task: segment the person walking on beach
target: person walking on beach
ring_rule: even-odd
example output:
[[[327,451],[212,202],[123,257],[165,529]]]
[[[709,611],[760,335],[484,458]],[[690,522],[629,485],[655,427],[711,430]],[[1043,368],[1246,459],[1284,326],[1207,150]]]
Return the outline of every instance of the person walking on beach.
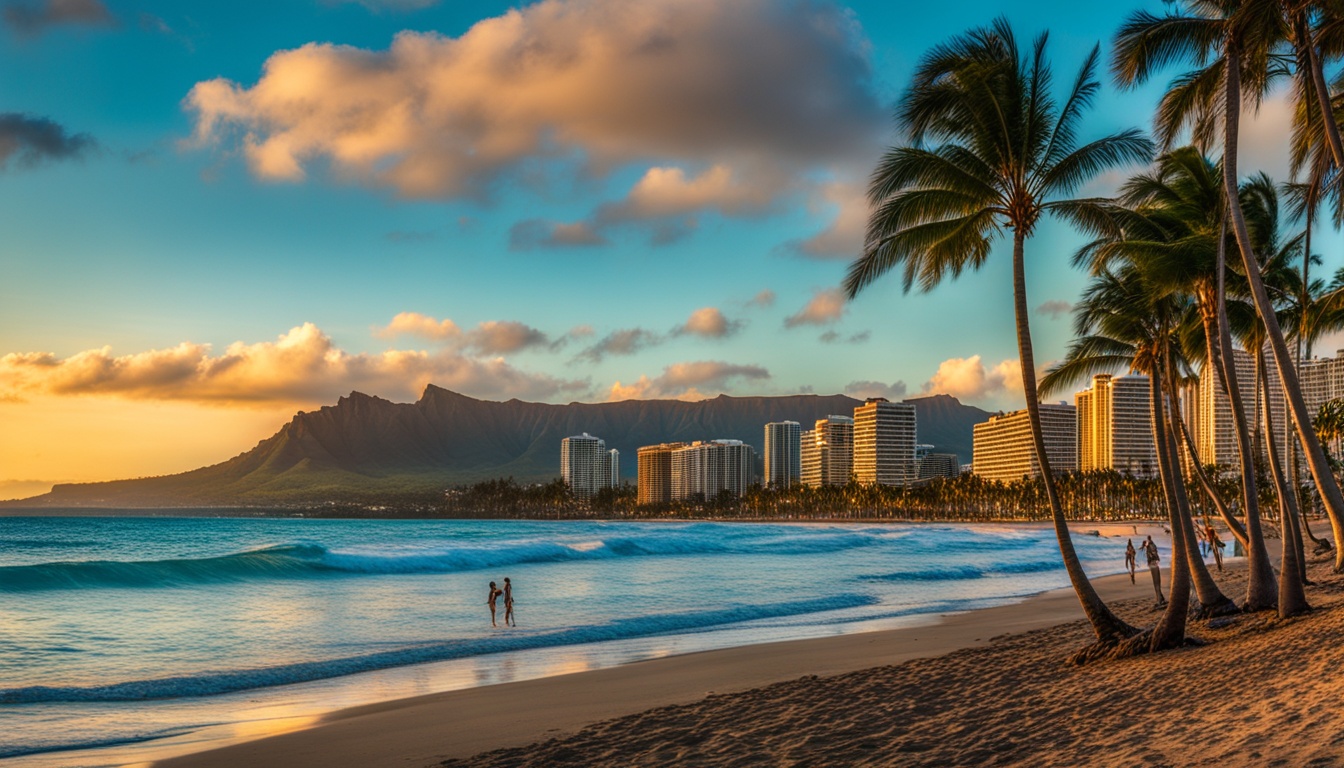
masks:
[[[503,594],[505,609],[505,622],[506,626],[516,626],[516,621],[514,618],[513,600],[511,582],[509,577],[505,577],[503,581],[504,586],[502,595]]]
[[[1165,606],[1167,602],[1161,591],[1160,558],[1158,548],[1149,535],[1142,546],[1145,550],[1148,564],[1153,581],[1154,590],[1157,597],[1159,607]]]
[[[1206,519],[1205,524],[1205,534],[1209,547],[1213,554],[1219,572],[1223,572],[1223,561],[1222,550],[1225,546],[1211,522]]]
[[[496,615],[497,599],[504,592],[496,587],[496,582],[489,582],[489,590],[487,602],[490,610],[492,627],[496,627]]]
[[[1128,539],[1125,560],[1126,567],[1130,575],[1132,584],[1136,583],[1135,579],[1136,565],[1136,550],[1131,539]]]

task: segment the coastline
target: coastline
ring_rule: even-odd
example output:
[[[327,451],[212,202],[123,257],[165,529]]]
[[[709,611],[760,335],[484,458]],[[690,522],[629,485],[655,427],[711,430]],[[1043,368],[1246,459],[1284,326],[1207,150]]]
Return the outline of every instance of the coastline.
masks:
[[[1084,617],[1071,588],[1040,593],[1006,605],[938,616],[936,622],[901,628],[701,651],[593,670],[391,700],[331,712],[297,730],[161,760],[155,766],[211,768],[241,764],[267,765],[380,766],[428,765],[574,733],[590,724],[662,707],[691,704],[712,697],[749,692],[802,677],[843,675],[989,645],[994,639],[1067,624]],[[1124,574],[1096,577],[1092,582],[1107,601],[1138,600],[1151,597],[1151,586],[1141,578],[1133,585]]]

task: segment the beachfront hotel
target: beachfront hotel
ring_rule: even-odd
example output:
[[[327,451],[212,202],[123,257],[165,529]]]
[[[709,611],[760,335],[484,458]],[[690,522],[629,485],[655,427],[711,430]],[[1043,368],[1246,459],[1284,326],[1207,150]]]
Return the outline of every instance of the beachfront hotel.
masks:
[[[1077,417],[1077,451],[1076,466],[1079,471],[1108,469],[1141,477],[1153,477],[1158,471],[1150,408],[1149,379],[1145,376],[1113,376],[1109,374],[1099,374],[1092,377],[1092,387],[1074,394]]]
[[[977,476],[993,481],[1012,482],[1040,476],[1040,466],[1035,453],[1027,409],[991,416],[989,420],[974,426],[972,471]],[[1040,417],[1047,458],[1054,472],[1074,471],[1077,467],[1077,409],[1072,404],[1040,404]]]
[[[919,480],[928,480],[936,477],[955,478],[961,474],[961,466],[957,455],[949,453],[935,453],[933,445],[922,444],[917,446],[916,454],[918,469],[917,475]]]
[[[740,440],[712,440],[694,442],[671,452],[671,497],[673,501],[698,499],[713,500],[723,491],[739,497],[754,483],[755,450]]]
[[[646,504],[667,503],[672,501],[672,455],[674,451],[686,447],[687,443],[676,442],[642,447],[637,450],[637,504]]]
[[[812,488],[830,485],[843,485],[848,483],[852,472],[854,423],[852,416],[831,415],[816,421],[813,430],[802,433],[800,451],[802,468],[801,483]]]
[[[770,422],[764,426],[764,483],[766,487],[783,488],[790,487],[798,483],[801,477],[801,458],[800,453],[801,425],[795,421]]]
[[[853,473],[856,480],[863,484],[908,485],[917,479],[917,466],[915,457],[917,425],[915,405],[907,403],[892,403],[885,398],[868,398],[865,404],[854,409]]]
[[[615,487],[619,479],[619,452],[615,450],[606,450],[604,441],[585,432],[581,435],[561,439],[561,475],[575,496],[586,498],[593,496],[601,489]]]
[[[1217,376],[1208,371],[1203,371],[1194,390],[1194,398],[1187,406],[1187,422],[1201,462],[1205,465],[1219,465],[1239,475],[1240,460],[1230,402]],[[1274,441],[1281,460],[1285,461],[1286,430],[1291,428],[1287,420],[1286,405],[1276,373],[1268,358],[1268,397],[1261,395],[1260,408],[1256,407],[1256,383],[1254,357],[1237,347],[1233,352],[1236,376],[1243,406],[1249,419],[1260,418],[1256,431],[1264,434],[1263,413],[1264,403],[1268,402],[1275,429]],[[1308,394],[1307,380],[1311,380],[1311,394],[1314,399],[1328,390],[1330,369],[1324,366],[1308,371],[1308,364],[1303,364],[1303,398]],[[1314,412],[1324,400],[1313,406],[1313,399],[1307,399],[1308,408]],[[1260,452],[1262,458],[1268,457],[1262,441]],[[1305,462],[1299,468],[1305,469]]]

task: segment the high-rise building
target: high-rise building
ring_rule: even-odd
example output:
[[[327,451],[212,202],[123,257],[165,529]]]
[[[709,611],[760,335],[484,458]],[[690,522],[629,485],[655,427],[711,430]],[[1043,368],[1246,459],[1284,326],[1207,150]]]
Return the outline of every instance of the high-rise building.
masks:
[[[975,474],[988,480],[1008,482],[1018,481],[1026,477],[1040,477],[1040,464],[1037,459],[1027,409],[991,416],[989,420],[973,427],[973,455],[972,470]],[[1076,406],[1061,404],[1040,404],[1040,415],[1047,458],[1054,473],[1076,470],[1078,420]]]
[[[676,442],[642,447],[637,450],[637,504],[669,503],[672,499],[672,455],[675,450],[685,447],[685,443]]]
[[[801,459],[800,452],[801,424],[792,421],[766,423],[764,430],[764,482],[767,487],[786,488],[798,483],[801,477]]]
[[[1240,471],[1240,458],[1230,402],[1217,377],[1210,372],[1202,371],[1196,391],[1196,401],[1186,409],[1200,461],[1206,465],[1217,464],[1237,475]],[[1261,394],[1260,407],[1256,407],[1256,383],[1254,357],[1249,353],[1236,347],[1233,351],[1233,360],[1241,399],[1248,418],[1257,421],[1251,428],[1252,439],[1257,432],[1264,436],[1264,407],[1267,402],[1276,432],[1274,441],[1282,461],[1286,461],[1285,455],[1287,416],[1286,404],[1277,375],[1267,358],[1269,384]],[[1308,374],[1308,366],[1304,365],[1302,381],[1311,380],[1312,398],[1320,397],[1320,381],[1329,379],[1328,368],[1314,369]],[[1261,444],[1261,459],[1267,456],[1262,439]],[[1304,382],[1304,400],[1309,389]]]
[[[802,484],[812,487],[818,487],[826,485],[843,485],[848,483],[852,472],[854,421],[850,416],[830,415],[815,422],[814,428],[801,435]]]
[[[891,403],[885,398],[869,398],[865,404],[854,409],[854,437],[853,472],[856,480],[863,484],[908,485],[918,478],[915,454],[917,426],[915,405],[907,403]]]
[[[936,477],[955,478],[961,474],[961,467],[957,454],[928,452],[919,458],[918,480],[928,480]]]
[[[1344,350],[1338,350],[1333,359],[1319,358],[1302,361],[1299,373],[1300,385],[1307,410],[1314,420],[1317,413],[1326,402],[1344,397]],[[1338,456],[1344,452],[1344,441],[1337,439],[1330,444],[1329,448],[1332,455]],[[1276,424],[1276,430],[1293,429],[1291,424],[1282,425]],[[1299,465],[1306,474],[1306,461],[1299,461]]]
[[[615,464],[619,456],[618,452],[606,450],[604,441],[585,432],[581,435],[563,438],[561,448],[561,474],[575,496],[586,498],[593,496],[603,488],[614,487],[619,474]]]
[[[716,499],[724,491],[740,497],[754,481],[755,451],[740,440],[695,441],[689,445],[673,450],[671,454],[671,495],[673,500]]]
[[[1117,377],[1107,374],[1093,375],[1091,388],[1075,394],[1077,416],[1077,452],[1076,465],[1079,471],[1110,469],[1142,477],[1151,477],[1157,474],[1157,460],[1151,420],[1149,382],[1147,376],[1129,376]]]

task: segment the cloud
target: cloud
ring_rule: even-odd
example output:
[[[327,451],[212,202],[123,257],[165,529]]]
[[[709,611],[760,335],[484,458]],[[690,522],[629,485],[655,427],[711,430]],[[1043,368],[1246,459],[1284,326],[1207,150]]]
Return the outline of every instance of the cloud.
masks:
[[[451,345],[457,349],[480,355],[508,354],[530,348],[558,349],[568,341],[567,336],[554,341],[543,331],[517,321],[485,321],[468,330],[463,329],[450,319],[441,320],[415,312],[401,312],[386,326],[374,329],[374,336],[392,338],[400,336],[412,336]]]
[[[666,340],[662,336],[641,328],[618,330],[610,333],[594,344],[583,350],[574,358],[574,362],[584,361],[599,364],[606,356],[629,356],[645,348],[659,344]]]
[[[586,222],[560,223],[537,219],[529,219],[514,224],[509,231],[509,246],[511,250],[524,251],[542,248],[550,249],[557,248],[600,246],[608,243],[607,239]]]
[[[51,161],[78,158],[96,148],[96,141],[86,133],[70,134],[60,124],[45,118],[18,113],[0,113],[0,170],[5,170],[12,159],[18,167],[29,168],[46,161]]]
[[[1052,320],[1056,320],[1060,317],[1068,313],[1072,310],[1072,305],[1068,302],[1060,300],[1047,300],[1035,308],[1035,313],[1048,317]]]
[[[213,356],[210,345],[185,342],[175,347],[113,357],[109,348],[87,350],[63,359],[49,353],[8,354],[0,358],[0,394],[32,393],[64,396],[107,395],[143,400],[171,400],[221,404],[301,403],[324,402],[353,389],[390,397],[416,397],[429,382],[472,395],[494,398],[515,397],[548,399],[563,393],[587,391],[589,383],[520,371],[499,358],[483,360],[466,357],[452,351],[391,350],[376,354],[353,354],[340,349],[316,326],[307,322],[269,342],[232,344],[221,354]]]
[[[748,306],[760,308],[768,308],[774,305],[777,297],[774,291],[767,289],[763,289],[751,299],[746,302]]]
[[[819,336],[819,340],[823,343],[830,344],[840,343],[855,344],[863,343],[871,339],[871,331],[866,330],[852,334],[846,337],[834,330],[829,330]]]
[[[1289,142],[1285,139],[1292,134],[1295,107],[1290,89],[1282,88],[1272,94],[1261,103],[1258,113],[1244,111],[1239,136],[1239,147],[1238,170],[1243,176],[1264,171],[1277,181],[1288,180],[1290,173]]]
[[[904,381],[898,380],[890,384],[874,381],[861,380],[852,381],[844,387],[844,394],[860,399],[872,397],[883,397],[894,402],[903,399],[907,393],[907,386]]]
[[[606,233],[616,227],[634,224],[647,230],[652,245],[666,245],[681,240],[698,228],[698,214],[713,212],[729,217],[757,216],[767,212],[794,183],[785,175],[761,169],[752,173],[750,183],[744,182],[727,165],[718,164],[691,178],[680,167],[655,167],[648,169],[622,200],[602,204],[586,221],[563,223],[528,220],[515,225],[514,248],[609,244]]]
[[[933,376],[923,387],[923,392],[929,394],[948,394],[963,400],[975,400],[999,393],[1021,392],[1021,368],[1018,360],[1004,360],[990,369],[986,369],[979,354],[966,358],[951,358],[942,362]]]
[[[735,364],[717,361],[680,362],[666,367],[661,375],[655,378],[643,376],[630,385],[624,385],[618,380],[609,391],[609,400],[669,398],[689,400],[699,400],[711,396],[705,391],[722,392],[734,380],[758,381],[771,378],[769,371],[761,366]]]
[[[426,339],[440,341],[455,341],[461,339],[463,333],[460,327],[450,319],[439,320],[416,312],[402,312],[397,314],[387,326],[375,329],[374,334],[379,337],[390,338],[404,335],[420,337]]]
[[[836,288],[816,290],[813,296],[801,310],[785,319],[784,324],[786,328],[794,328],[803,325],[827,325],[837,322],[842,318],[846,308],[846,301],[840,290]]]
[[[36,0],[36,2],[11,2],[3,8],[3,19],[21,36],[37,36],[54,26],[77,25],[97,27],[113,27],[118,23],[101,0]]]
[[[803,256],[820,259],[855,259],[862,253],[870,209],[864,186],[857,182],[833,182],[820,187],[813,203],[814,208],[830,207],[836,211],[833,219],[825,228],[808,238],[791,242],[786,247]]]
[[[477,23],[457,38],[410,30],[397,35],[385,51],[316,42],[270,55],[256,84],[248,86],[220,78],[197,83],[183,101],[194,120],[194,144],[239,147],[256,177],[296,182],[320,165],[336,180],[387,189],[410,198],[484,198],[500,179],[561,172],[591,179],[627,163],[650,163],[654,168],[616,209],[628,215],[708,208],[743,212],[761,204],[764,186],[749,182],[768,171],[797,178],[840,159],[867,155],[885,128],[884,109],[873,93],[867,41],[852,11],[822,0],[739,0],[729,3],[687,3],[680,0],[545,0]],[[688,178],[679,166],[710,169]],[[563,169],[537,166],[555,160]]]
[[[556,344],[544,332],[522,323],[514,321],[484,321],[467,334],[468,346],[482,354],[505,354],[535,347],[551,347]]]
[[[678,327],[673,333],[680,335],[690,334],[707,338],[723,338],[733,335],[743,327],[743,322],[738,320],[730,320],[718,309],[714,307],[704,307],[694,311],[684,325]]]

